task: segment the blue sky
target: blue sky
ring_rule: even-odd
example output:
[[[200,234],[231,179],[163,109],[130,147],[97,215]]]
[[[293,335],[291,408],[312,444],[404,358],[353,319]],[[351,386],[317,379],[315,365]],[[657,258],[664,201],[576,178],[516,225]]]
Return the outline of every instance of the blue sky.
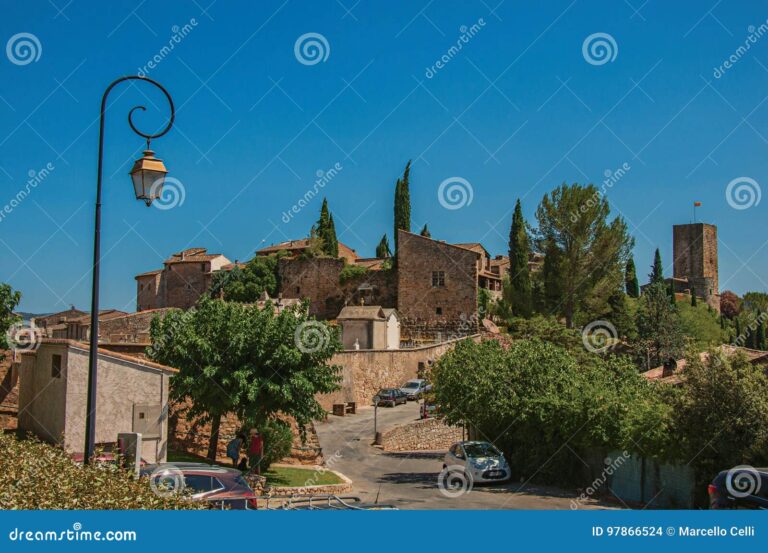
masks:
[[[765,182],[768,144],[768,40],[758,28],[768,20],[768,7],[762,2],[556,1],[527,5],[512,1],[450,2],[259,1],[97,2],[55,0],[6,4],[0,27],[1,47],[21,32],[37,38],[31,61],[5,48],[0,59],[0,211],[25,187],[31,171],[54,168],[0,219],[0,280],[23,292],[22,310],[42,312],[89,305],[99,106],[102,91],[116,77],[136,73],[157,55],[161,59],[148,75],[167,86],[177,105],[176,126],[152,145],[184,190],[184,202],[166,211],[135,201],[127,172],[144,145],[125,123],[129,108],[142,103],[149,109],[135,117],[140,127],[159,129],[168,113],[162,96],[145,83],[114,89],[107,114],[103,219],[102,306],[135,310],[135,274],[159,267],[167,255],[195,245],[244,261],[260,246],[306,235],[321,206],[317,197],[285,223],[282,216],[313,186],[318,170],[343,167],[324,188],[342,241],[369,257],[384,231],[391,236],[393,185],[408,159],[413,159],[411,195],[414,228],[429,224],[433,237],[455,242],[481,241],[492,254],[504,253],[514,200],[520,197],[530,222],[542,195],[563,182],[603,182],[605,173],[626,165],[630,168],[606,193],[614,214],[625,217],[636,239],[635,260],[643,276],[658,246],[667,265],[672,260],[672,224],[691,222],[693,201],[702,201],[698,219],[719,225],[721,289],[768,290],[764,202],[736,210],[725,195],[729,182],[746,176],[755,191]],[[441,182],[454,176],[464,179],[472,189],[472,201],[459,209],[446,209],[437,198]],[[321,34],[328,46],[317,64],[301,63],[294,50],[298,38],[307,33]],[[609,60],[584,57],[583,42],[596,32],[611,35]],[[166,55],[159,52],[185,24],[189,30]],[[471,25],[477,25],[459,52],[448,53]],[[714,71],[733,55],[734,62],[716,77]],[[449,61],[430,72],[441,57]]]

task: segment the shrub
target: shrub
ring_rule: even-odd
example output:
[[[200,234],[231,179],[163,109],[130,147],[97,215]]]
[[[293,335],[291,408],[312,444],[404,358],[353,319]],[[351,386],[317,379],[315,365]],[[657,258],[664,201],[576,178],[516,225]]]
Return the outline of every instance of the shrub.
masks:
[[[363,276],[367,273],[367,268],[363,266],[358,265],[346,264],[340,272],[339,277],[340,284],[343,284],[349,281],[359,278]]]
[[[0,509],[205,509],[207,505],[182,497],[160,497],[152,491],[146,478],[136,480],[127,472],[113,464],[101,463],[84,466],[74,463],[63,449],[43,443],[33,438],[22,439],[6,434],[0,434]]]
[[[275,419],[270,419],[259,427],[261,433],[264,441],[264,453],[261,465],[261,469],[262,473],[269,469],[270,465],[286,457],[290,454],[293,441],[293,435],[289,424],[283,420]]]

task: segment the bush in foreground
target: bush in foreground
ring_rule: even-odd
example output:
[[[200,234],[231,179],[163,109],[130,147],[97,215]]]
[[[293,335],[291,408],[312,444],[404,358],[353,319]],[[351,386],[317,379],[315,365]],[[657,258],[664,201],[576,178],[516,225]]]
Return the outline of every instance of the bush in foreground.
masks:
[[[85,466],[74,463],[64,450],[33,439],[19,439],[9,434],[0,434],[0,509],[204,509],[207,505],[181,497],[160,497],[153,492],[146,478],[136,480],[115,465],[103,463]]]

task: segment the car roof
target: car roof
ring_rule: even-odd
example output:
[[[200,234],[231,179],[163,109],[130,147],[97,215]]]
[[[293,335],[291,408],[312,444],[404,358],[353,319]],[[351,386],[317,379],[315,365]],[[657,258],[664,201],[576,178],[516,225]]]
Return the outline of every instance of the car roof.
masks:
[[[224,475],[241,474],[241,471],[231,468],[199,462],[168,462],[150,465],[147,465],[142,469],[148,472],[150,471],[166,469],[177,469],[183,472],[199,472],[214,473]]]

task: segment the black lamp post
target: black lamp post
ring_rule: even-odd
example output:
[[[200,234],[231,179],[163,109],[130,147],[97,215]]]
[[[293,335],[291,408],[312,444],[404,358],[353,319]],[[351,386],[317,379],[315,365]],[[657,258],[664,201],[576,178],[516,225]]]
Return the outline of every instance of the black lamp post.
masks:
[[[156,134],[146,134],[138,130],[133,124],[132,115],[136,109],[145,110],[145,106],[137,106],[131,109],[128,115],[128,122],[132,130],[138,135],[146,139],[147,147],[143,157],[136,161],[130,173],[133,181],[136,198],[145,201],[148,207],[154,199],[160,197],[167,170],[161,160],[155,158],[150,148],[151,139],[161,137],[169,131],[174,122],[175,110],[171,96],[163,86],[149,78],[137,76],[124,76],[111,83],[104,92],[101,102],[95,222],[93,272],[90,336],[90,346],[85,431],[84,463],[88,464],[94,452],[95,436],[95,416],[97,389],[98,339],[99,335],[99,292],[101,201],[105,110],[107,98],[111,90],[118,84],[124,81],[133,80],[148,82],[160,89],[166,97],[170,106],[171,114],[166,127]]]

